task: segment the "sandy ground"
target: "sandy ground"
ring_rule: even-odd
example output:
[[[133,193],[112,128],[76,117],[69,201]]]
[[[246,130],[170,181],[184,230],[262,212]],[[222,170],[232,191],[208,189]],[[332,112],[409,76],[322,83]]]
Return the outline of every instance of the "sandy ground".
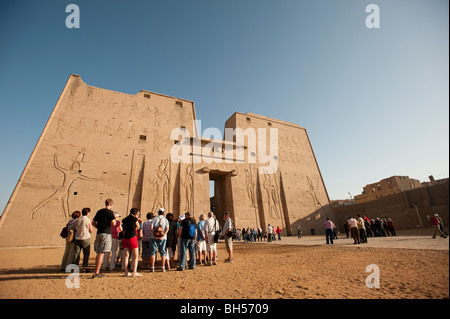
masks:
[[[223,299],[303,299],[328,299],[337,298],[352,299],[381,298],[434,299],[449,298],[449,263],[448,240],[410,233],[403,236],[369,239],[368,245],[352,245],[352,239],[341,238],[333,245],[324,245],[324,236],[291,237],[272,243],[254,243],[234,242],[235,262],[231,264],[223,263],[226,253],[224,243],[219,243],[219,262],[217,266],[207,267],[198,264],[196,269],[179,272],[173,269],[164,273],[141,271],[143,277],[125,278],[122,272],[105,272],[107,277],[91,279],[92,273],[80,274],[80,288],[66,288],[67,273],[58,271],[64,247],[28,248],[0,248],[0,298],[121,298],[170,299],[174,298]],[[366,286],[366,279],[370,274],[365,268],[372,264],[378,265],[380,273],[380,287],[371,289]],[[89,268],[93,269],[95,254],[92,248]],[[228,285],[229,289],[223,289],[224,285]]]

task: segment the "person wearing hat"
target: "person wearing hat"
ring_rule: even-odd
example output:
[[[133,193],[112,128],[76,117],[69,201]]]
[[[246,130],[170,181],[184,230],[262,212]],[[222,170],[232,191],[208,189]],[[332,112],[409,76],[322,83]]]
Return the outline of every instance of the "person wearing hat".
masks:
[[[165,211],[163,207],[158,210],[158,217],[153,218],[151,226],[150,239],[151,244],[150,261],[151,272],[154,272],[154,266],[157,252],[159,251],[161,257],[162,271],[165,272],[165,265],[167,233],[169,230],[169,223],[165,216],[164,217]]]

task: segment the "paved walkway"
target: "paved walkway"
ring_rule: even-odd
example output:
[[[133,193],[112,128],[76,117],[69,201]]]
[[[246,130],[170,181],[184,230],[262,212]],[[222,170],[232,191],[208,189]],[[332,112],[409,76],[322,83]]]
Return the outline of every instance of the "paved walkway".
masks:
[[[334,246],[361,247],[392,248],[414,249],[449,250],[449,238],[445,239],[437,236],[434,240],[432,237],[433,229],[421,229],[419,230],[411,230],[397,231],[397,236],[377,237],[368,237],[368,244],[353,245],[353,238],[346,238],[346,234],[340,234],[337,240],[334,240]],[[284,237],[283,236],[281,241],[275,241],[269,244],[274,245],[293,245],[316,246],[326,245],[325,235],[316,235],[314,236],[303,236],[299,240],[296,236]]]

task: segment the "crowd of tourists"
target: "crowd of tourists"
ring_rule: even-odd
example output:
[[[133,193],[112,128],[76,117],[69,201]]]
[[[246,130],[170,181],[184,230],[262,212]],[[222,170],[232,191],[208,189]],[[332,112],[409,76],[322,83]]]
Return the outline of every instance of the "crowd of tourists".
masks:
[[[281,240],[281,234],[282,230],[279,226],[275,227],[268,224],[267,229],[262,229],[261,227],[253,228],[248,227],[248,228],[237,229],[233,236],[233,239],[239,241],[251,242],[262,241],[273,242],[271,241]]]
[[[65,272],[67,266],[72,264],[79,265],[81,252],[83,250],[83,262],[80,272],[89,272],[88,265],[90,253],[91,235],[93,228],[97,229],[94,245],[94,249],[96,253],[95,268],[92,278],[104,277],[104,271],[123,271],[125,276],[139,277],[143,275],[138,272],[138,268],[154,273],[157,256],[159,252],[162,273],[174,267],[177,262],[177,271],[183,271],[187,268],[194,269],[199,264],[210,266],[217,265],[217,245],[219,237],[223,236],[228,256],[223,262],[232,263],[234,259],[233,254],[232,240],[235,235],[234,224],[230,217],[228,212],[224,212],[224,224],[222,228],[212,211],[198,217],[198,221],[189,211],[177,218],[171,213],[166,213],[163,207],[155,214],[147,212],[145,221],[142,220],[138,209],[132,208],[127,216],[122,219],[120,215],[112,210],[114,203],[112,199],[106,199],[104,208],[99,210],[91,221],[89,217],[91,210],[87,208],[72,213],[72,218],[60,234],[66,241],[66,246],[60,269]],[[143,259],[139,267],[139,257]]]
[[[362,244],[367,243],[369,237],[380,237],[395,236],[397,235],[395,229],[392,219],[388,217],[382,219],[378,217],[375,219],[370,219],[366,216],[363,217],[358,214],[354,217],[348,217],[347,221],[343,224],[347,239],[351,237],[354,241],[353,244]],[[427,219],[429,219],[433,227],[434,230],[432,238],[436,238],[436,234],[439,233],[442,238],[447,238],[448,234],[445,232],[442,220],[437,213],[432,216],[427,215]],[[338,235],[337,227],[328,217],[323,226],[325,228],[326,240],[326,244],[333,244]]]
[[[230,263],[234,261],[232,244],[233,240],[249,242],[281,240],[281,228],[269,224],[265,230],[260,227],[236,229],[228,213],[224,211],[224,223],[223,228],[212,211],[201,215],[196,219],[189,211],[177,218],[171,213],[166,213],[163,207],[155,213],[147,212],[145,221],[141,219],[141,215],[138,209],[132,208],[127,216],[123,218],[112,210],[114,203],[112,199],[106,199],[105,208],[98,210],[91,222],[90,216],[91,208],[84,208],[80,211],[74,211],[71,219],[61,233],[62,237],[66,239],[66,245],[60,269],[65,272],[68,265],[79,265],[81,253],[83,253],[81,272],[89,272],[88,266],[93,228],[97,229],[94,245],[96,256],[93,278],[104,277],[103,271],[123,271],[126,276],[139,277],[138,267],[143,270],[155,271],[156,258],[159,252],[162,273],[177,266],[176,271],[183,271],[187,268],[194,269],[199,264],[210,266],[217,265],[217,244],[223,235],[228,256],[223,262]],[[353,239],[353,244],[366,244],[370,237],[397,236],[392,218],[379,218],[371,219],[358,215],[348,218],[344,225],[346,236]],[[323,225],[326,236],[326,244],[333,244],[338,234],[337,226],[328,217]],[[442,219],[437,214],[427,217],[434,229],[433,238],[438,234],[445,239],[449,236],[444,230]],[[297,230],[299,239],[302,233],[299,225]],[[139,257],[143,260],[139,266]]]

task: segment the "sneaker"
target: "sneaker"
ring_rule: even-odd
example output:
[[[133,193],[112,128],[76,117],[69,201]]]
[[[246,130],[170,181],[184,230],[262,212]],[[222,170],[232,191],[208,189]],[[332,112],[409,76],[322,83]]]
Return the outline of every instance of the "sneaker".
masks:
[[[97,278],[101,278],[106,277],[104,274],[100,273],[96,274],[93,274],[92,279]]]
[[[161,272],[166,272],[166,269],[163,267],[161,270]]]
[[[231,259],[227,259],[223,262],[227,263],[231,263],[235,260],[233,259],[229,260]]]
[[[178,269],[177,267],[177,271],[184,271],[184,268],[179,267]]]

